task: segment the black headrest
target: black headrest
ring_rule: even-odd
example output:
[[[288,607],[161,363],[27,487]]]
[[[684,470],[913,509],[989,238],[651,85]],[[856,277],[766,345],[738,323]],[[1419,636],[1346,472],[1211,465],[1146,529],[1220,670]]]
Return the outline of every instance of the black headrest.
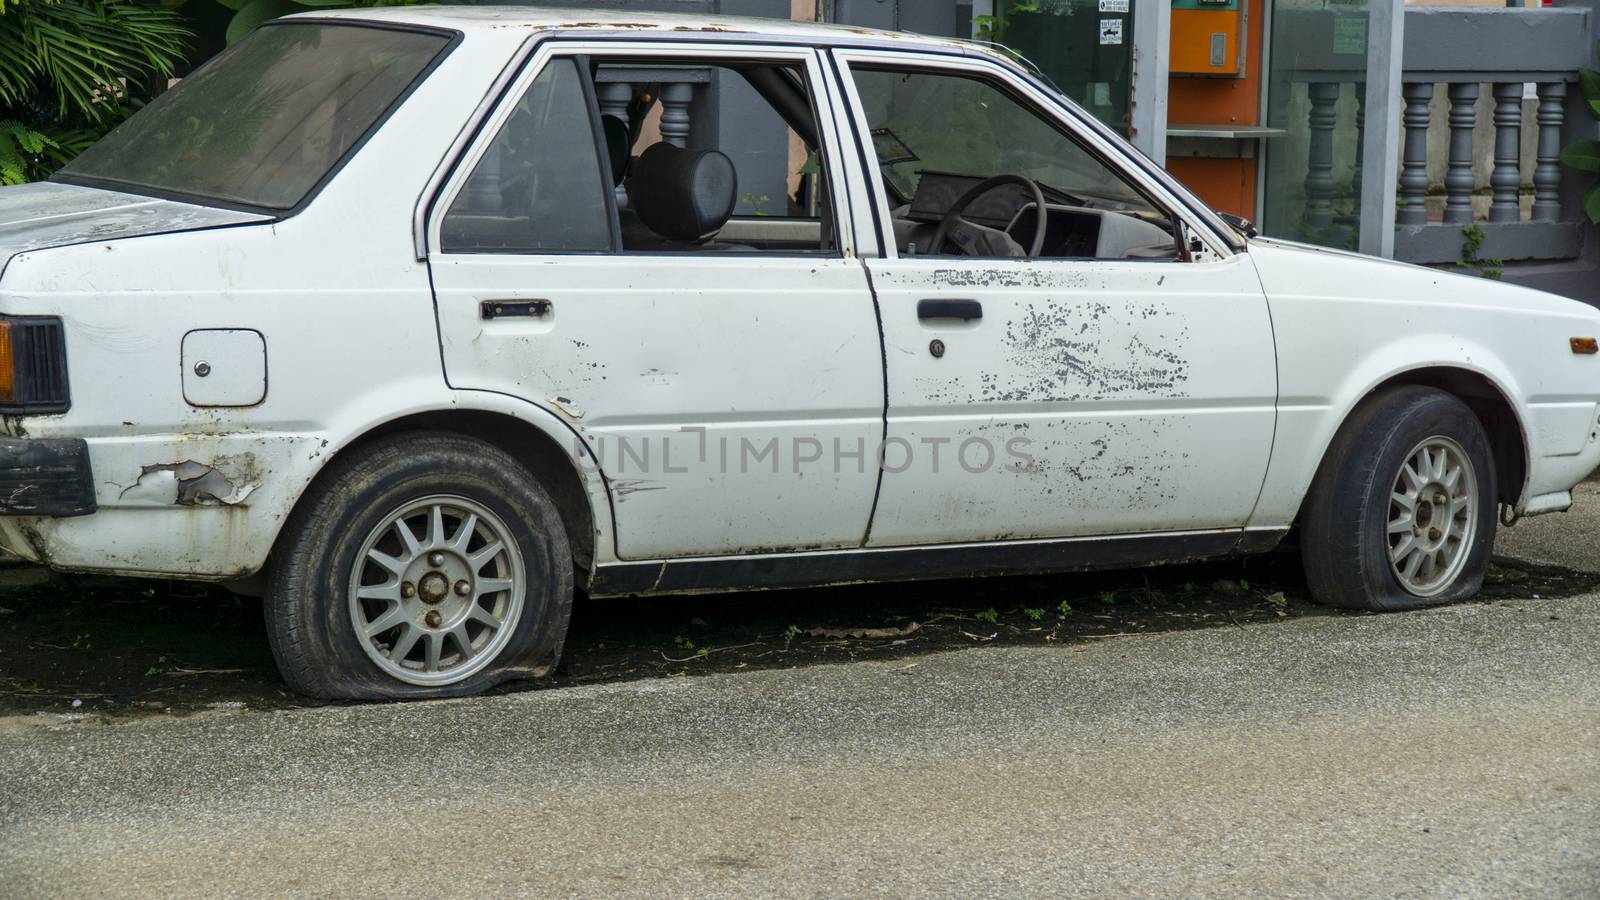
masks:
[[[608,151],[610,168],[614,184],[621,184],[624,177],[629,159],[630,143],[628,126],[622,119],[611,115],[601,115],[601,121]]]
[[[726,224],[735,206],[737,191],[736,170],[728,156],[714,150],[689,150],[661,141],[647,149],[634,164],[629,186],[634,209],[640,219],[650,230],[663,237],[683,241],[698,241],[711,237]]]

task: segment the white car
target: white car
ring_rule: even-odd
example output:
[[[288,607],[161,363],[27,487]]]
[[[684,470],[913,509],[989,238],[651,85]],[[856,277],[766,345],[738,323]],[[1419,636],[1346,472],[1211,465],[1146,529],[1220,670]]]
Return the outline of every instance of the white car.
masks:
[[[574,598],[1125,566],[1269,551],[1297,529],[1311,591],[1323,603],[1389,611],[1464,599],[1481,587],[1498,519],[1567,509],[1572,487],[1600,464],[1600,313],[1577,302],[1489,281],[1247,236],[1015,61],[970,43],[771,21],[470,7],[361,10],[278,19],[215,58],[45,183],[0,190],[0,544],[58,570],[214,580],[263,593],[273,652],[292,687],[327,698],[461,695],[556,665]]]

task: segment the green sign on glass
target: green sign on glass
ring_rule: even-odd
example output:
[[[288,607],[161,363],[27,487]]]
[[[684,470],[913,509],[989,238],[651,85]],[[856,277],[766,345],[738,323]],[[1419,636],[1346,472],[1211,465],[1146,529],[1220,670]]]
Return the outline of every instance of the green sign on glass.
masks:
[[[1334,18],[1333,41],[1333,53],[1338,54],[1366,55],[1366,22],[1364,17],[1355,17],[1348,16]]]

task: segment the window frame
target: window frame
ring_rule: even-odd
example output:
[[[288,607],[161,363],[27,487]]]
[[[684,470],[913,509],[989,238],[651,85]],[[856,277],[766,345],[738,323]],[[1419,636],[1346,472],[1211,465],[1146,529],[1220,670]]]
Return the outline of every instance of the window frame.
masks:
[[[426,215],[426,227],[418,246],[419,260],[432,255],[447,257],[607,256],[675,260],[714,258],[783,259],[841,259],[855,256],[849,193],[839,152],[839,127],[825,105],[831,97],[819,51],[813,45],[715,43],[660,40],[543,37],[531,39],[498,80],[485,104],[490,107],[471,127],[441,172],[430,200],[419,207],[419,219]],[[800,253],[764,251],[716,251],[694,252],[624,249],[620,233],[620,218],[614,192],[605,189],[603,201],[614,230],[611,248],[604,250],[509,250],[445,251],[442,241],[442,221],[473,172],[513,112],[518,101],[553,59],[573,59],[581,70],[604,185],[611,183],[605,143],[593,78],[593,64],[616,60],[633,61],[651,58],[688,62],[704,58],[708,67],[730,62],[775,62],[802,69],[823,155],[836,247],[827,251]]]
[[[918,253],[913,256],[901,255],[894,239],[889,193],[876,158],[870,155],[870,127],[852,69],[891,70],[923,69],[948,76],[982,81],[1019,103],[1133,188],[1157,210],[1168,216],[1179,233],[1174,236],[1181,255],[1175,259],[1146,259],[1044,258],[1028,261],[1043,263],[1144,263],[1166,265],[1231,257],[1235,252],[1206,228],[1198,226],[1161,183],[1121,157],[1128,151],[1109,143],[1065,113],[1059,97],[1050,97],[1009,69],[990,60],[963,55],[847,48],[830,50],[843,99],[843,114],[847,116],[864,156],[864,173],[885,259],[984,259],[980,257]]]

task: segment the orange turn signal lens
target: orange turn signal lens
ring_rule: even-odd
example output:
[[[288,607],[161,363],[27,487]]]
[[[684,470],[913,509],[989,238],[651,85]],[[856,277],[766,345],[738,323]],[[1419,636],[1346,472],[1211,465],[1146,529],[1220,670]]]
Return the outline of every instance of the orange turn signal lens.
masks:
[[[11,401],[14,396],[15,381],[14,376],[15,369],[11,322],[4,320],[0,320],[0,401]]]
[[[1600,353],[1600,341],[1593,337],[1582,338],[1574,337],[1570,342],[1572,352],[1576,354],[1585,355],[1590,355]]]

